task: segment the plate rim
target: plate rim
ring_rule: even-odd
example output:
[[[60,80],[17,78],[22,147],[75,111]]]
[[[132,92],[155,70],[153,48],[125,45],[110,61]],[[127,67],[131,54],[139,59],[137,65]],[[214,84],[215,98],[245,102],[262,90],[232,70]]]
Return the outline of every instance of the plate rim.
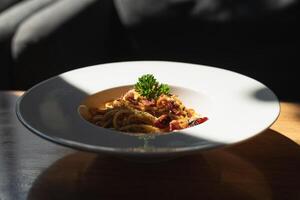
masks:
[[[16,101],[16,114],[20,122],[31,132],[40,137],[54,143],[69,147],[80,150],[88,151],[93,152],[100,152],[112,154],[123,155],[146,155],[153,156],[157,155],[176,154],[184,154],[188,152],[203,151],[211,149],[234,145],[244,142],[255,137],[266,130],[274,124],[277,120],[281,111],[281,107],[280,102],[276,94],[268,87],[264,84],[257,80],[253,78],[237,72],[226,69],[205,65],[193,63],[181,62],[153,60],[143,60],[141,61],[133,61],[115,62],[99,64],[83,67],[71,70],[57,75],[44,80],[36,84],[23,93]],[[274,96],[274,100],[278,107],[278,111],[272,122],[262,130],[256,133],[252,134],[252,136],[242,140],[228,144],[213,145],[209,147],[204,148],[201,145],[197,146],[179,147],[175,147],[170,151],[160,151],[165,148],[157,148],[156,147],[157,151],[136,151],[128,150],[125,148],[105,147],[101,146],[97,146],[83,143],[54,136],[50,136],[34,128],[29,124],[26,121],[22,116],[20,109],[20,105],[24,97],[33,90],[43,84],[64,74],[74,71],[92,67],[109,65],[114,64],[133,63],[138,63],[149,62],[153,63],[154,62],[167,63],[186,64],[196,66],[207,67],[212,69],[223,70],[247,78],[249,78],[261,84],[271,92]]]

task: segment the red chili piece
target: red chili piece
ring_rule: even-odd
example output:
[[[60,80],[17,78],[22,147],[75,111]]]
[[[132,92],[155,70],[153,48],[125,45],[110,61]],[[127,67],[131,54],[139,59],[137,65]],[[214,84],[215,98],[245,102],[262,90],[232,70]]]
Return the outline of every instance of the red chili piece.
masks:
[[[209,119],[206,117],[202,117],[204,118],[199,118],[195,120],[189,124],[189,127],[192,127],[200,124],[203,123]]]
[[[206,117],[202,117],[204,118],[199,118],[196,120],[195,121],[195,125],[201,124],[202,123],[208,120],[208,118]]]

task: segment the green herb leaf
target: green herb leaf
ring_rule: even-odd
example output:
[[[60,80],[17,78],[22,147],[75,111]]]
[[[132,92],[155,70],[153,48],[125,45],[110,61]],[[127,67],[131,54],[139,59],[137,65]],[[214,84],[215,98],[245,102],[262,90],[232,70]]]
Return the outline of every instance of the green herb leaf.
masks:
[[[162,94],[164,94],[169,95],[170,89],[168,85],[166,84],[159,84],[159,83],[152,74],[147,74],[138,78],[138,82],[135,84],[134,88],[140,95],[145,97],[149,99],[154,99],[158,97]]]
[[[167,96],[170,92],[170,89],[168,85],[166,84],[162,84],[159,86],[159,90],[161,94],[166,94]]]

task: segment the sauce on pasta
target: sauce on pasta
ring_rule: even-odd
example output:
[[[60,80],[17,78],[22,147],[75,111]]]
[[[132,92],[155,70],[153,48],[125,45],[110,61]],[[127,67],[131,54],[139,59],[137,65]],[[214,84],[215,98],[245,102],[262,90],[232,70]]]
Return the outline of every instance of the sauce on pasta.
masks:
[[[96,108],[90,108],[89,111],[90,116],[89,121],[96,125],[101,127],[114,129],[119,131],[133,133],[158,133],[170,132],[198,125],[204,122],[209,118],[205,117],[202,117],[191,108],[187,108],[177,96],[172,94],[162,94],[158,95],[154,98],[148,98],[142,95],[134,89],[131,89],[119,98],[106,102]]]

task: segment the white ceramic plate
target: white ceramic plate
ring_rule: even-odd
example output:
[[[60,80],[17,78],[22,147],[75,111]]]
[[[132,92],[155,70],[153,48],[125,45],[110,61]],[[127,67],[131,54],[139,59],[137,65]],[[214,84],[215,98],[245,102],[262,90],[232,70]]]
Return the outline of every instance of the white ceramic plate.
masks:
[[[82,150],[110,153],[122,156],[146,157],[161,156],[175,156],[236,143],[243,141],[258,134],[268,128],[278,117],[280,110],[278,99],[271,90],[261,83],[253,79],[231,71],[206,66],[183,63],[156,61],[138,61],[136,62],[125,62],[105,64],[83,68],[67,72],[47,80],[35,86],[26,92],[17,102],[17,115],[21,122],[34,133],[53,142]],[[174,94],[178,94],[186,106],[193,108],[199,113],[210,118],[206,122],[200,125],[169,134],[154,136],[132,136],[119,132],[95,126],[82,118],[78,111],[78,107],[87,96],[113,88],[133,85],[141,75],[151,73],[161,82],[169,84]],[[96,95],[100,99],[111,98],[110,93],[104,93]]]

